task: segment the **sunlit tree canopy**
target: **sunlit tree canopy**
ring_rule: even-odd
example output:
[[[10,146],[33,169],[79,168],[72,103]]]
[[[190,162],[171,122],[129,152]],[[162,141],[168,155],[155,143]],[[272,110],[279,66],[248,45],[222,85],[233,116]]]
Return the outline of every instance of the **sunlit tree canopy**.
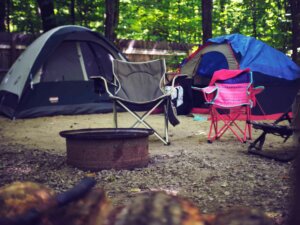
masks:
[[[198,44],[202,42],[202,29],[201,0],[120,0],[118,25],[116,31],[118,39],[129,39],[142,40],[163,41]],[[291,22],[289,6],[288,0],[213,0],[212,32],[213,36],[217,36],[225,34],[238,33],[250,36],[254,36],[276,48],[285,51],[289,48],[289,44],[291,41]],[[104,32],[105,16],[105,0],[54,0],[54,11],[56,19],[58,25],[71,24],[75,24],[85,26],[102,33]],[[27,0],[25,5],[22,0],[11,0],[8,9],[8,16],[7,21],[9,22],[8,31],[13,32],[42,33],[42,27],[37,0]]]

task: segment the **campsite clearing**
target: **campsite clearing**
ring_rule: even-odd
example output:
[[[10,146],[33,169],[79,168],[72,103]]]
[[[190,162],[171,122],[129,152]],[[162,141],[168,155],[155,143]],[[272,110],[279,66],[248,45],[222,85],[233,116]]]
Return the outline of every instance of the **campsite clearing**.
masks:
[[[97,128],[112,127],[112,114],[107,114],[46,117],[13,121],[0,116],[1,129],[0,138],[0,186],[4,185],[17,180],[27,180],[42,183],[60,192],[70,188],[86,175],[93,175],[97,181],[97,186],[104,189],[114,205],[126,204],[138,193],[157,190],[163,190],[186,197],[194,202],[205,213],[212,213],[227,208],[239,206],[257,208],[275,215],[280,219],[286,217],[291,199],[292,168],[293,162],[284,163],[247,154],[248,144],[240,144],[230,133],[226,134],[219,140],[210,145],[206,141],[209,123],[206,119],[206,115],[198,115],[197,120],[190,116],[179,116],[181,123],[175,127],[170,126],[170,134],[171,146],[165,146],[152,135],[149,141],[150,162],[147,167],[130,170],[105,170],[93,173],[68,166],[65,161],[66,149],[65,140],[58,135],[60,131],[65,130],[87,128]],[[288,149],[292,143],[292,139],[283,144],[281,138],[269,135],[266,144],[268,148],[281,150]],[[125,127],[131,123],[131,116],[127,113],[119,113],[120,125]],[[163,120],[162,115],[154,115],[148,118],[154,126],[160,128]],[[253,134],[256,138],[260,132],[254,130]]]

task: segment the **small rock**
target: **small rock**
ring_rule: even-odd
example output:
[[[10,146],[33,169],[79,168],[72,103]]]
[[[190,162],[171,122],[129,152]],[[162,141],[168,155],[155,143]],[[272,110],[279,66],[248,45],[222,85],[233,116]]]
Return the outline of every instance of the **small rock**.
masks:
[[[227,187],[228,186],[227,182],[225,182],[220,186],[223,187]]]

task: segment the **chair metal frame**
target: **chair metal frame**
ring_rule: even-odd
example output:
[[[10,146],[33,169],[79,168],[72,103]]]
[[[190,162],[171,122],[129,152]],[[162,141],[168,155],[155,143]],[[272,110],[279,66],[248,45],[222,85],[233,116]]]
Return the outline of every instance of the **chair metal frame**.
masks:
[[[209,103],[209,110],[211,122],[210,127],[208,134],[208,142],[211,143],[215,140],[221,138],[227,130],[230,130],[234,135],[240,142],[244,143],[248,140],[252,140],[252,128],[250,123],[251,119],[251,109],[255,103],[255,95],[261,92],[265,88],[261,87],[253,88],[252,81],[252,74],[253,73],[249,72],[250,80],[249,78],[249,83],[237,84],[226,84],[221,89],[221,84],[217,82],[214,85],[203,88],[191,87],[195,90],[201,91],[204,95],[205,100],[207,105]],[[235,104],[230,102],[226,106],[226,99],[223,99],[225,104],[221,104],[217,101],[221,91],[230,92],[238,85],[242,86],[238,88],[242,88],[245,99],[241,104]],[[244,128],[240,128],[242,127],[237,124],[237,121],[241,115],[245,116]],[[220,126],[220,122],[224,124]],[[225,113],[221,111],[227,111]]]
[[[241,127],[236,122],[240,115],[246,115],[246,121],[251,120],[250,106],[248,105],[244,105],[239,107],[235,107],[229,108],[230,112],[226,114],[222,114],[218,112],[218,109],[222,109],[221,107],[217,107],[213,104],[210,109],[211,110],[210,114],[212,115],[211,118],[211,123],[209,132],[208,136],[208,140],[211,144],[214,140],[221,138],[225,132],[229,129],[236,137],[239,141],[243,143],[247,141],[248,139],[252,139],[251,126],[246,122],[242,131]],[[219,122],[223,121],[224,125],[220,128],[219,127]],[[214,132],[214,134],[212,137],[212,132]],[[226,109],[228,108],[223,108]]]
[[[156,137],[166,145],[170,144],[168,128],[169,120],[170,120],[169,116],[171,105],[171,94],[174,89],[176,78],[180,76],[185,76],[180,74],[175,76],[171,83],[171,91],[166,91],[164,87],[167,85],[166,74],[166,67],[165,60],[161,59],[143,62],[134,62],[122,61],[113,59],[113,68],[114,82],[107,81],[104,77],[100,76],[94,76],[90,78],[95,79],[100,79],[103,81],[105,89],[109,96],[113,102],[114,125],[116,129],[118,126],[118,115],[117,105],[124,109],[132,115],[137,121],[130,127],[136,128],[140,125],[142,125],[149,129],[153,130]],[[161,78],[158,85],[161,91],[161,96],[146,102],[137,102],[122,98],[118,96],[119,91],[122,89],[122,85],[118,77],[119,76],[114,69],[114,61],[118,61],[118,63],[131,64],[134,68],[134,65],[148,64],[158,62],[162,67]],[[146,119],[153,111],[159,107],[159,106],[163,106],[164,122],[164,127],[163,134],[161,134],[154,129],[146,120]],[[147,106],[148,110],[141,110],[145,112],[141,115],[140,115],[130,108],[132,106],[142,107]],[[113,94],[108,86],[114,86],[114,92]],[[144,83],[139,85],[145,85]]]
[[[250,152],[258,151],[262,151],[263,150],[263,146],[265,142],[267,133],[268,134],[273,134],[273,135],[282,137],[284,139],[283,142],[286,142],[288,139],[293,133],[295,129],[292,126],[292,122],[293,118],[288,114],[292,111],[290,109],[284,113],[277,119],[272,123],[258,122],[252,121],[248,124],[253,125],[254,130],[255,129],[262,130],[262,132],[258,138],[257,138],[249,145],[248,150]],[[284,125],[278,124],[284,121],[288,121],[288,125]]]

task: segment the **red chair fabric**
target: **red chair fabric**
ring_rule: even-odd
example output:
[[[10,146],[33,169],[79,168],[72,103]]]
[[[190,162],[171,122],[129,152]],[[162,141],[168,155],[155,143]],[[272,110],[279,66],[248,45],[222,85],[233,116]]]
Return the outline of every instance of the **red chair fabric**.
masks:
[[[246,142],[247,140],[252,138],[251,127],[250,120],[251,122],[251,109],[256,103],[255,95],[259,93],[263,90],[263,87],[253,88],[252,81],[252,74],[249,69],[241,70],[228,70],[222,69],[214,73],[209,86],[204,88],[193,87],[194,90],[198,90],[202,92],[206,101],[206,103],[210,105],[209,110],[211,123],[208,135],[208,142],[211,142],[222,137],[226,131],[230,130],[240,142]],[[241,117],[245,118],[243,122],[237,122]]]

